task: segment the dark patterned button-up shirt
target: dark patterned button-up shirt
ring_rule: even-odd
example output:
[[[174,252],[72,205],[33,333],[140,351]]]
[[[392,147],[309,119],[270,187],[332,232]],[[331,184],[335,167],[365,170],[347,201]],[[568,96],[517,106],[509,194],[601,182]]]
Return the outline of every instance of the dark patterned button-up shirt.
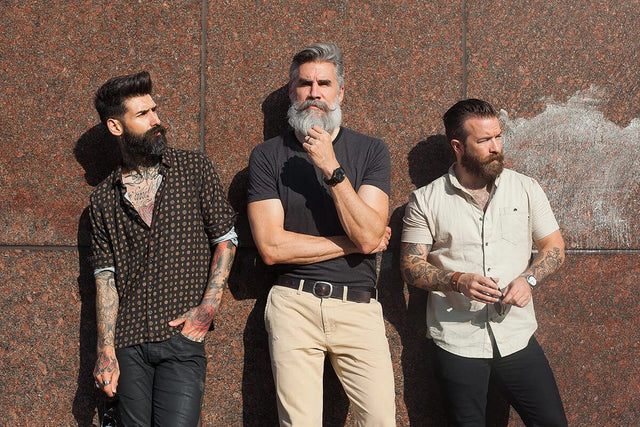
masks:
[[[121,171],[116,170],[93,190],[90,200],[90,220],[92,228],[93,269],[114,269],[119,302],[114,347],[121,348],[145,342],[156,342],[166,340],[181,330],[181,326],[172,328],[167,323],[199,304],[206,288],[211,258],[211,242],[227,233],[234,226],[235,214],[227,201],[211,162],[200,153],[168,148],[160,165],[161,183],[156,195],[152,223],[149,227],[126,197]]]

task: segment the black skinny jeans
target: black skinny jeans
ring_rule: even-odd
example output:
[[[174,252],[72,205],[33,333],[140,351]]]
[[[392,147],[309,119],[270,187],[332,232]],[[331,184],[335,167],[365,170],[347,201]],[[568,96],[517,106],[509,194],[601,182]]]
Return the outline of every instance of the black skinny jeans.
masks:
[[[449,425],[458,426],[485,426],[485,420],[489,380],[494,383],[518,413],[526,426],[567,426],[567,421],[561,399],[552,370],[544,353],[536,339],[532,336],[526,348],[502,358],[494,344],[494,357],[490,359],[470,358],[458,356],[446,351],[435,345],[435,367],[443,392]]]
[[[196,427],[199,421],[205,382],[207,360],[203,343],[193,342],[179,333],[168,340],[156,343],[145,343],[117,350],[116,355],[120,369],[120,376],[117,389],[119,400],[118,407],[122,423],[126,427],[132,426],[177,427]]]

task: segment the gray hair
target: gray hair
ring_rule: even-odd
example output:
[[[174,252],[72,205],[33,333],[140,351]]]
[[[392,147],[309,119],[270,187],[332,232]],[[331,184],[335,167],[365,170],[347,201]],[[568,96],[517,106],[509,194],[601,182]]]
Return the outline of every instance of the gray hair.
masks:
[[[310,62],[331,62],[335,67],[335,71],[337,79],[338,88],[342,88],[344,84],[344,64],[342,54],[338,47],[334,43],[329,42],[315,43],[303,49],[294,56],[289,71],[290,85],[298,76],[300,65]]]

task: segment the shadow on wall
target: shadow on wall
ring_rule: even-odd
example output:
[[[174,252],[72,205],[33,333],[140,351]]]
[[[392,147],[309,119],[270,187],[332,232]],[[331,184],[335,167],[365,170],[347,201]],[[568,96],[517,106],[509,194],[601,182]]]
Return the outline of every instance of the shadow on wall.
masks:
[[[81,299],[81,312],[79,330],[79,368],[77,380],[77,387],[73,403],[72,412],[79,426],[92,426],[97,407],[100,416],[112,406],[113,402],[109,401],[103,393],[97,391],[94,385],[93,370],[96,358],[96,323],[95,300],[95,282],[90,260],[90,240],[89,209],[87,205],[82,213],[78,224],[77,241],[79,270],[78,281],[79,294]],[[74,157],[84,170],[86,182],[91,186],[95,186],[105,179],[120,162],[120,151],[117,141],[100,122],[91,128],[79,138],[73,150]]]
[[[263,137],[265,141],[279,135],[290,128],[287,118],[287,112],[290,105],[289,90],[289,85],[285,84],[275,91],[269,94],[261,106],[264,118],[263,125]]]

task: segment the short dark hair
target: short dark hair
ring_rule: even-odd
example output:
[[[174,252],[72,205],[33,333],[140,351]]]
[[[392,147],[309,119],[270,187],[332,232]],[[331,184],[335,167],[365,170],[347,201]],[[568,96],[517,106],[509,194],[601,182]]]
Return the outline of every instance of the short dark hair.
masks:
[[[344,65],[342,53],[335,43],[325,42],[313,44],[303,49],[294,56],[289,70],[290,84],[298,77],[299,69],[301,65],[310,62],[326,61],[331,63],[335,66],[335,70],[338,86],[340,88],[344,86]]]
[[[466,120],[473,117],[478,118],[498,118],[498,114],[492,105],[485,101],[477,99],[472,98],[460,101],[455,104],[443,115],[443,119],[447,140],[450,142],[454,139],[461,141],[464,145],[467,135],[464,125]]]
[[[125,102],[129,98],[151,94],[152,90],[152,83],[150,75],[147,71],[142,71],[137,73],[114,77],[110,79],[106,82],[96,91],[94,99],[94,105],[100,117],[101,122],[106,125],[108,118],[121,118],[126,111]]]

